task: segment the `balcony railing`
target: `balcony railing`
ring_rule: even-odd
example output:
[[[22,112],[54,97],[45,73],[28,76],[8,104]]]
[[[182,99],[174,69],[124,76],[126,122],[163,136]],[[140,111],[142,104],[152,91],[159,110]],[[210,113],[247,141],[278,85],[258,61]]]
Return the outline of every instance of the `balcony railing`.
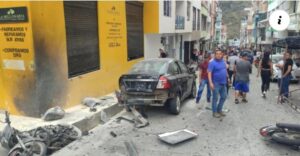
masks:
[[[180,29],[184,29],[185,25],[185,17],[181,16],[176,16],[175,25],[175,29],[179,30]]]

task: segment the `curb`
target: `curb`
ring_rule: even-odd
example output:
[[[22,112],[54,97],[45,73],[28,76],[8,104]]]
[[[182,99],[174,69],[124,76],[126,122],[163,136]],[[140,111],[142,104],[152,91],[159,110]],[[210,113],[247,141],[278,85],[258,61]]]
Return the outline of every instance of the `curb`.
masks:
[[[123,107],[119,106],[119,104],[117,103],[115,103],[110,106],[92,114],[93,115],[84,118],[71,124],[79,128],[83,133],[88,131],[94,128],[100,124],[103,124],[110,120],[110,118],[117,114],[123,110]]]

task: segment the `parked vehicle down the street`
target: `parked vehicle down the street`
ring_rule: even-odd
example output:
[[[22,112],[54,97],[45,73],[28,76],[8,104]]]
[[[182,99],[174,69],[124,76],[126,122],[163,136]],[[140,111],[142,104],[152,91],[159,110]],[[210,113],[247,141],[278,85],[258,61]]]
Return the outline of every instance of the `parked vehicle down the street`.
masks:
[[[273,81],[273,82],[278,80],[279,76],[279,74],[281,74],[280,68],[276,67],[276,65],[279,61],[283,60],[283,55],[272,55],[271,60],[272,58],[273,68],[273,76],[271,80]],[[297,74],[300,73],[300,69],[294,62],[292,69],[292,73],[291,71],[292,77],[291,82],[293,82],[297,83],[299,81],[300,75]]]
[[[134,65],[130,71],[126,74],[122,75],[119,79],[119,84],[120,86],[122,103],[126,106],[135,106],[139,105],[146,106],[144,105],[153,106],[167,106],[170,112],[174,114],[179,114],[182,101],[187,98],[190,97],[194,98],[196,95],[196,76],[194,68],[189,68],[182,62],[178,60],[169,58],[157,58],[155,59],[144,60]]]

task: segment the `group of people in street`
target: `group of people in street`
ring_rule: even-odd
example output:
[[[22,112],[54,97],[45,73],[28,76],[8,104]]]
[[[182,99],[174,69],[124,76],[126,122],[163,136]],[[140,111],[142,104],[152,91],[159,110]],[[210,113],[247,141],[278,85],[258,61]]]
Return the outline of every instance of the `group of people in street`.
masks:
[[[257,69],[257,77],[261,76],[261,91],[262,97],[266,98],[266,93],[269,91],[271,79],[273,74],[273,64],[271,58],[270,59],[271,52],[266,51],[262,53],[261,58],[257,59],[259,61],[254,61],[251,51],[243,49],[239,51],[233,49],[225,51],[217,48],[214,52],[210,51],[205,51],[201,56],[201,61],[197,61],[199,64],[199,85],[196,98],[196,103],[199,103],[205,88],[207,93],[206,100],[208,103],[212,102],[212,107],[213,117],[218,118],[226,116],[223,110],[223,107],[227,97],[229,88],[231,87],[235,90],[234,99],[235,104],[239,104],[241,102],[247,103],[247,93],[251,90],[249,89],[250,79],[250,75],[252,72],[252,65],[253,61]],[[289,85],[293,63],[290,52],[286,51],[284,54],[283,60],[274,65],[280,69],[278,77],[278,86],[280,94],[280,99],[283,103],[285,98],[288,98],[289,90]],[[159,58],[164,58],[168,56],[161,47],[159,50],[160,54]]]
[[[250,51],[246,50],[241,50],[239,53],[239,57],[237,52],[233,50],[229,51],[229,55],[224,51],[218,49],[214,51],[214,57],[211,57],[211,53],[208,52],[204,54],[204,60],[199,65],[200,74],[199,77],[199,85],[197,94],[196,99],[196,103],[199,103],[204,89],[207,88],[206,100],[209,104],[212,100],[212,107],[213,117],[218,118],[226,116],[223,110],[223,107],[226,100],[228,94],[228,90],[231,85],[235,91],[235,95],[234,93],[235,101],[234,99],[235,104],[239,104],[241,102],[247,103],[247,93],[249,92],[250,76],[252,72],[252,64],[251,57]],[[270,87],[271,78],[273,74],[273,66],[272,61],[270,57],[271,52],[264,52],[258,64],[257,77],[260,76],[261,78],[261,89],[262,97],[266,97],[266,94]],[[289,82],[291,78],[291,74],[293,63],[290,52],[286,51],[284,54],[284,59],[275,66],[281,69],[282,73],[278,81],[278,85],[281,97],[287,97],[289,92]],[[284,98],[280,99],[284,101]],[[238,99],[241,98],[241,101]]]

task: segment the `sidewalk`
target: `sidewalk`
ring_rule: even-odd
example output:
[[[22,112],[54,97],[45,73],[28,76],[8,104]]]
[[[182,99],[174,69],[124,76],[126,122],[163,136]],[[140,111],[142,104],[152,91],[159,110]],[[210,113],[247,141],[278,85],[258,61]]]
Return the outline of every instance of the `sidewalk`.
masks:
[[[71,124],[76,126],[84,132],[84,131],[88,131],[100,124],[104,123],[110,119],[113,116],[118,113],[124,109],[122,107],[118,105],[117,100],[114,93],[101,97],[98,98],[101,99],[105,99],[101,105],[96,107],[98,111],[92,112],[91,113],[90,108],[82,104],[80,104],[76,106],[71,108],[65,109],[65,114],[64,118],[58,120],[52,121],[45,121],[40,118],[35,118],[22,116],[10,115],[10,118],[12,126],[17,129],[21,131],[29,130],[32,129],[36,128],[40,126],[55,124]],[[3,121],[5,120],[5,116],[4,112],[0,112],[0,120]],[[4,123],[0,123],[0,131],[2,131],[5,125]]]

